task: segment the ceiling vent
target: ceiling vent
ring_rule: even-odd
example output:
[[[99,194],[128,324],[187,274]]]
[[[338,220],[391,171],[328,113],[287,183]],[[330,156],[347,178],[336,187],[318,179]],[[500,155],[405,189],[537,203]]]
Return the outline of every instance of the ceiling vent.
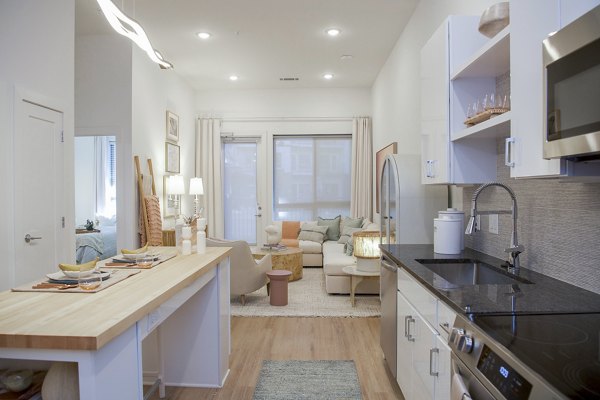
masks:
[[[296,77],[282,77],[278,79],[280,79],[280,81],[297,81],[300,79]]]

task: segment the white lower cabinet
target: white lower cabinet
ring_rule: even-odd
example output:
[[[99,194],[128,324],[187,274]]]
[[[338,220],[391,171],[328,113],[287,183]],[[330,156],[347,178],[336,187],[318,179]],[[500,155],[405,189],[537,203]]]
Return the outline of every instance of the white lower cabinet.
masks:
[[[434,399],[436,380],[433,371],[433,356],[432,352],[435,348],[435,339],[437,332],[433,331],[425,322],[418,312],[414,317],[414,329],[410,328],[414,339],[413,356],[412,375],[411,379],[413,383],[413,399],[418,400],[427,400]]]
[[[406,400],[416,400],[449,399],[450,393],[450,348],[445,344],[446,338],[440,336],[438,331],[430,325],[431,321],[426,322],[425,318],[400,291],[398,297],[397,380],[399,385]],[[426,295],[431,296],[425,289],[421,288]]]
[[[435,371],[438,375],[436,378],[436,389],[434,398],[437,400],[449,400],[451,392],[451,350],[447,343],[447,339],[440,335],[436,336],[436,349],[438,350],[436,355],[436,366]]]
[[[399,292],[397,309],[398,313],[397,322],[398,326],[397,330],[398,334],[397,343],[397,381],[406,400],[413,398],[412,389],[412,377],[413,353],[413,340],[409,335],[409,329],[414,320],[415,311],[408,301]]]

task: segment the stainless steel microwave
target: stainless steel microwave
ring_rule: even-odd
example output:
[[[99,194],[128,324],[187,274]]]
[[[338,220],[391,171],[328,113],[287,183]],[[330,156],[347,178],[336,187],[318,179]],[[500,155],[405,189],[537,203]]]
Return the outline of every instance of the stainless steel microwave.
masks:
[[[543,41],[544,79],[544,113],[545,117],[544,130],[544,159],[563,157],[577,159],[596,158],[600,156],[600,7],[597,7],[552,35]]]

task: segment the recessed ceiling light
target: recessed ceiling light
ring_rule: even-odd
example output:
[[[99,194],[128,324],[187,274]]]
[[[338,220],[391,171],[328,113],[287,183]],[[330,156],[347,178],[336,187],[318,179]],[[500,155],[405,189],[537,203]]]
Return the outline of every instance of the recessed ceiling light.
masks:
[[[341,32],[341,30],[336,28],[331,28],[326,31],[328,35],[333,37],[338,36]]]
[[[343,55],[339,58],[342,60],[349,60],[353,59],[353,55]]]
[[[232,81],[236,81],[238,80],[238,76],[236,75],[232,75],[228,78]]]
[[[205,40],[210,38],[211,36],[211,34],[207,32],[199,32],[197,35],[199,38]]]
[[[327,73],[323,75],[323,78],[327,80],[329,80],[333,79],[334,75],[330,73]]]

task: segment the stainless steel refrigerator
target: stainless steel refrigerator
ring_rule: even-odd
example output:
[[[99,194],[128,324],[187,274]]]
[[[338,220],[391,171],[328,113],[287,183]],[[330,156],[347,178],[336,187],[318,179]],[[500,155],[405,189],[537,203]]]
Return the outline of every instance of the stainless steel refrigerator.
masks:
[[[380,184],[380,216],[381,236],[387,238],[387,243],[406,244],[433,244],[433,219],[437,217],[437,211],[446,210],[448,203],[447,185],[421,185],[420,155],[392,155],[385,158]],[[393,375],[397,376],[397,270],[397,266],[393,261],[382,254],[380,286],[381,304],[380,344],[389,368]],[[395,240],[389,241],[393,233]]]

